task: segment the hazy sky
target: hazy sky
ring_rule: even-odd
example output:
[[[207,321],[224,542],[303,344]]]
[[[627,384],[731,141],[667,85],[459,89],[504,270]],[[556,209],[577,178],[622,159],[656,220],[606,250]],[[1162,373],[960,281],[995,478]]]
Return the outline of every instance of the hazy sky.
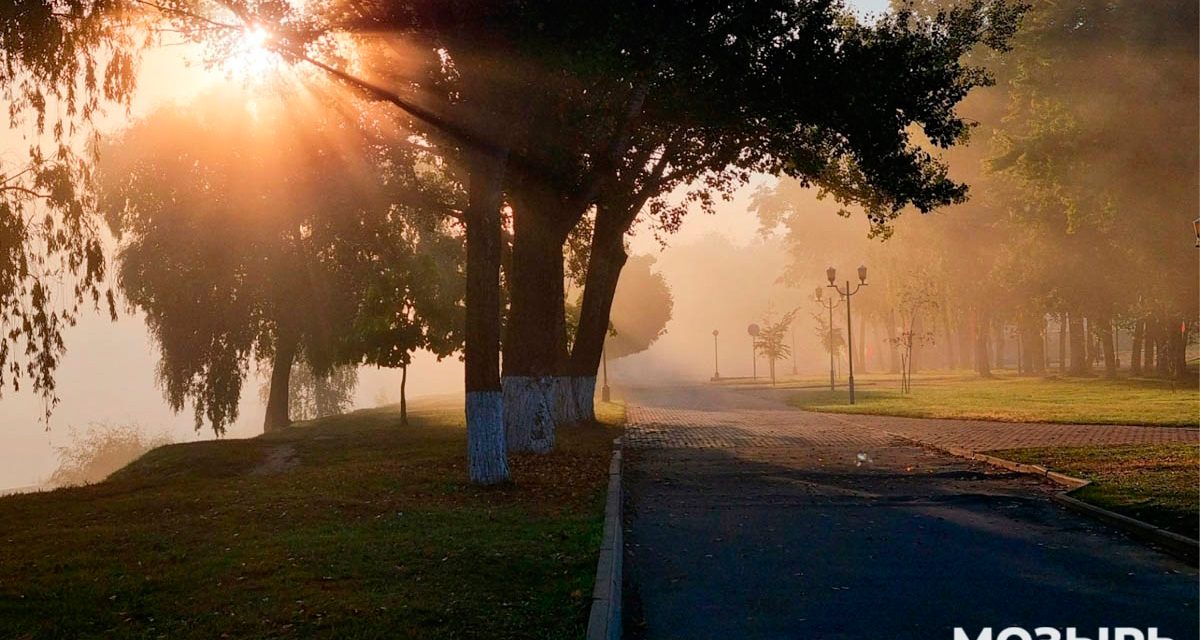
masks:
[[[177,441],[213,437],[208,429],[195,433],[189,409],[178,415],[169,410],[154,377],[158,356],[140,315],[123,314],[116,323],[98,314],[85,312],[78,325],[66,333],[67,350],[57,374],[60,402],[48,427],[40,421],[42,401],[28,392],[17,393],[4,389],[0,408],[0,489],[41,483],[56,468],[55,448],[68,441],[71,428],[84,429],[92,422],[135,423],[152,433],[167,432]],[[186,101],[219,79],[213,73],[181,61],[187,47],[173,47],[148,56],[142,67],[143,78],[133,109],[133,116],[145,114],[167,101]],[[716,233],[738,247],[756,241],[757,221],[746,209],[752,190],[772,179],[760,176],[714,216],[692,215],[670,243],[683,251]],[[456,358],[438,363],[422,353],[410,369],[408,389],[411,396],[460,390],[462,366]],[[395,371],[370,369],[362,371],[355,404],[370,407],[381,401],[396,402],[399,394],[399,375]],[[241,417],[228,431],[229,437],[245,437],[260,434],[263,411],[258,398],[260,379],[250,379],[244,389]],[[687,274],[688,261],[660,248],[651,233],[641,231],[631,240],[634,252],[659,254],[663,271]],[[665,360],[655,366],[653,350],[614,367],[617,374],[636,363],[638,369],[672,375],[695,367]],[[684,285],[676,295],[679,313],[705,313],[712,300],[694,300]],[[856,0],[849,3],[863,14],[886,10],[887,0]],[[676,331],[662,341],[664,350],[693,339],[691,331]],[[10,132],[0,132],[0,149],[21,149],[26,145]],[[127,119],[119,112],[101,121],[116,129]],[[781,256],[762,263],[764,277],[781,263]],[[755,305],[765,304],[775,289],[769,285]]]

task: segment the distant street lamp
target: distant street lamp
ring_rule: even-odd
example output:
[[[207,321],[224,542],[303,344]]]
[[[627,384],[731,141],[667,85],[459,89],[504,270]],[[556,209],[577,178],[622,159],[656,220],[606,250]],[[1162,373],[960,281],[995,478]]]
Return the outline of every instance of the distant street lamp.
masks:
[[[849,401],[851,405],[855,404],[853,365],[853,354],[851,312],[851,297],[858,292],[861,287],[866,285],[867,268],[861,265],[856,271],[861,282],[851,290],[850,280],[846,280],[845,290],[839,289],[835,283],[836,277],[836,271],[833,267],[829,267],[826,272],[829,283],[828,287],[832,288],[845,298],[847,309],[847,342],[849,371],[848,375]]]
[[[841,301],[840,298],[836,300],[832,298],[823,301],[823,287],[817,287],[815,293],[817,302],[829,310],[829,320],[827,336],[830,358],[830,390],[834,392],[836,379],[835,372],[834,348],[833,335],[833,309],[840,305]]]
[[[714,374],[712,380],[716,381],[720,379],[719,370],[718,347],[718,340],[719,330],[713,329],[712,334],[714,341]]]
[[[757,374],[756,375],[757,360],[756,356],[757,354],[757,350],[753,340],[760,334],[760,327],[756,324],[751,323],[746,330],[751,337],[752,349],[752,380],[756,380]]]

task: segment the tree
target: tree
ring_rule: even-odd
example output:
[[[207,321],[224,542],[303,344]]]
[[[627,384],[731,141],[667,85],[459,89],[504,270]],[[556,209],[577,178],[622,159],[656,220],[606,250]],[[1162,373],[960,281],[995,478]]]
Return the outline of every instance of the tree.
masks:
[[[59,463],[47,484],[53,487],[77,486],[101,482],[109,476],[152,449],[173,443],[167,434],[150,435],[136,425],[117,425],[105,423],[93,423],[82,433],[72,427],[68,429],[69,444],[55,448]]]
[[[985,75],[959,61],[977,41],[1001,47],[1020,13],[1006,3],[976,1],[928,20],[906,11],[872,25],[855,24],[830,0],[763,2],[735,9],[719,3],[685,3],[564,6],[551,2],[371,4],[346,7],[310,2],[299,8],[273,3],[227,3],[216,16],[209,5],[188,0],[172,0],[159,17],[187,36],[211,44],[216,52],[251,28],[268,31],[270,45],[286,59],[315,67],[372,98],[400,106],[406,123],[466,175],[467,311],[465,346],[472,479],[490,484],[507,478],[503,444],[496,444],[503,403],[498,376],[500,208],[507,188],[517,215],[508,341],[517,358],[505,360],[519,377],[545,376],[567,365],[562,340],[544,341],[541,332],[562,327],[561,238],[593,203],[620,216],[597,227],[621,236],[646,201],[673,186],[716,175],[742,181],[751,169],[783,172],[822,184],[841,199],[869,202],[871,215],[887,217],[911,202],[923,209],[959,199],[963,188],[949,180],[938,161],[909,141],[909,125],[920,124],[933,145],[953,145],[967,130],[953,108],[971,88],[988,81]],[[360,43],[363,62],[395,62],[394,49],[367,46],[365,34],[389,33],[420,46],[404,48],[408,63],[376,66],[378,82],[367,82],[340,69],[332,43],[343,37]],[[572,347],[594,375],[604,330],[614,284],[600,282],[595,303],[584,301],[579,332]],[[665,172],[645,183],[650,189],[628,190],[655,164],[689,169]],[[719,179],[693,192],[702,200],[719,188]],[[783,100],[781,96],[828,95],[828,101]],[[665,163],[638,162],[638,158],[669,158]],[[600,245],[615,252],[607,231]],[[615,269],[597,269],[615,283]],[[619,185],[601,196],[605,184]]]
[[[797,310],[792,310],[782,315],[778,321],[773,321],[769,314],[764,319],[759,332],[754,338],[754,348],[768,359],[772,384],[774,387],[776,380],[776,361],[782,359],[788,359],[791,354],[791,348],[787,343],[788,331]]]
[[[430,342],[412,305],[413,296],[396,282],[423,272],[425,251],[442,248],[436,233],[423,235],[389,201],[390,178],[371,162],[368,139],[351,124],[325,113],[301,114],[292,105],[255,99],[255,114],[246,115],[247,96],[233,92],[208,96],[184,109],[166,109],[132,128],[106,155],[104,203],[112,228],[122,238],[120,284],[131,305],[143,310],[162,353],[159,375],[171,406],[179,411],[187,401],[194,404],[197,428],[207,419],[218,434],[236,417],[242,384],[252,360],[270,361],[271,375],[265,425],[267,431],[287,426],[289,382],[294,363],[301,359],[321,378],[339,363],[362,360],[384,364],[384,347],[408,351]],[[417,335],[382,335],[397,314],[419,328]],[[380,280],[378,262],[389,258],[388,280]],[[308,117],[305,135],[293,131],[295,119]],[[393,154],[391,167],[402,166],[405,158]],[[422,291],[440,278],[413,287]]]
[[[632,256],[618,284],[612,307],[611,319],[612,327],[605,347],[610,359],[617,359],[646,350],[665,333],[672,315],[673,301],[670,287],[663,275],[652,269],[656,258],[648,256]]]
[[[840,360],[842,351],[846,348],[846,342],[843,330],[839,327],[830,328],[830,324],[828,318],[822,313],[815,313],[810,314],[815,322],[814,332],[821,344],[823,349],[826,353],[830,353],[833,358]]]
[[[936,285],[927,272],[915,271],[903,279],[897,295],[897,307],[901,324],[897,337],[891,339],[899,348],[901,357],[901,391],[906,394],[911,392],[911,378],[913,367],[913,356],[915,347],[934,344],[933,332],[922,329],[922,314],[938,309],[937,290]]]
[[[715,195],[728,194],[754,171],[781,173],[818,187],[844,206],[859,204],[880,230],[907,205],[923,211],[962,200],[966,189],[948,178],[943,164],[909,139],[909,126],[919,124],[931,145],[945,148],[965,139],[969,126],[954,111],[970,89],[991,83],[983,69],[962,64],[962,58],[979,44],[1003,51],[1024,8],[1016,4],[971,2],[927,20],[905,9],[871,26],[858,24],[827,2],[756,5],[767,19],[725,20],[728,16],[696,23],[686,35],[688,45],[672,48],[685,55],[662,88],[652,84],[625,155],[598,196],[588,277],[579,325],[571,356],[572,376],[593,376],[592,384],[576,383],[575,389],[592,389],[615,283],[625,259],[621,240],[646,206],[662,231],[676,229],[689,204],[711,209]],[[705,107],[724,103],[729,95],[737,96],[736,107],[725,111]],[[684,201],[672,203],[665,196],[690,184]],[[800,95],[822,95],[820,104],[780,98]],[[590,407],[591,395],[576,400]]]
[[[310,366],[302,362],[297,362],[293,364],[289,380],[288,399],[289,417],[296,421],[307,421],[323,417],[342,414],[352,406],[354,393],[358,380],[357,368],[346,366],[335,366],[324,375],[317,375]],[[271,386],[265,383],[259,388],[259,394],[264,403],[269,399]]]

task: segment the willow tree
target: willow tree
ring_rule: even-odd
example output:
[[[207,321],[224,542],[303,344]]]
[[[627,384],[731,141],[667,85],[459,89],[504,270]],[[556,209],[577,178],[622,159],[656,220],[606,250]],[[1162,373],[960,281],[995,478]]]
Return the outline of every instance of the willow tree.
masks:
[[[270,373],[265,430],[287,427],[289,382],[293,365],[300,359],[320,377],[337,365],[361,360],[381,361],[381,338],[364,327],[399,316],[418,324],[409,289],[400,281],[424,277],[411,269],[418,256],[445,251],[438,224],[422,226],[396,208],[388,194],[404,177],[395,170],[413,158],[392,153],[385,165],[374,155],[390,141],[374,139],[341,116],[284,100],[270,101],[233,90],[205,96],[193,104],[163,109],[129,129],[120,140],[105,150],[103,163],[103,205],[114,232],[121,238],[119,285],[132,306],[142,311],[162,353],[158,374],[173,409],[193,404],[198,428],[206,419],[218,434],[236,417],[243,383],[254,361],[265,362]],[[406,352],[424,346],[422,335],[393,334],[386,346]],[[387,263],[388,287],[381,286],[379,263]]]

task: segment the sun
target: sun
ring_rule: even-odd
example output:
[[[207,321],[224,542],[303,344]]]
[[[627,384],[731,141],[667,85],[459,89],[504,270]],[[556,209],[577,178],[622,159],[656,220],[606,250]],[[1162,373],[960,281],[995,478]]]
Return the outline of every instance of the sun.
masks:
[[[251,25],[243,29],[224,65],[227,71],[236,79],[255,82],[263,80],[278,67],[280,58],[271,48],[272,33],[259,25]]]

